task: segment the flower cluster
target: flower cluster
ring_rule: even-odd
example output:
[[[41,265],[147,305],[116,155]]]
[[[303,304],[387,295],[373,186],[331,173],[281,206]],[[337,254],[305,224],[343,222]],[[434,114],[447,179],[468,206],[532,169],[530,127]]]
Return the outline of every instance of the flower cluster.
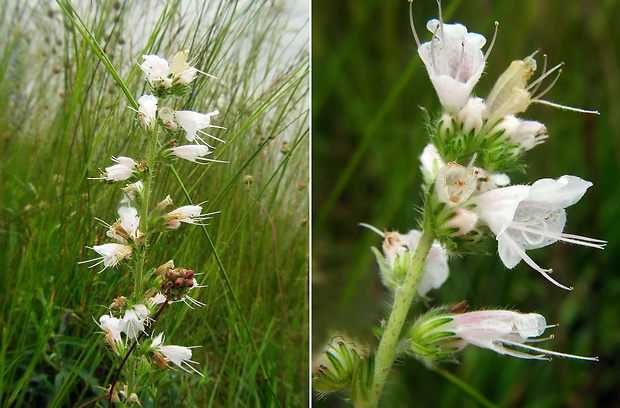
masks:
[[[546,56],[541,76],[531,80],[537,68],[535,53],[522,60],[514,61],[498,79],[486,100],[471,94],[484,69],[495,38],[484,53],[485,37],[468,31],[463,24],[444,24],[440,13],[439,19],[431,19],[426,26],[432,35],[430,41],[421,43],[411,20],[418,51],[444,110],[430,124],[430,141],[420,157],[424,197],[421,231],[413,230],[406,234],[383,232],[367,224],[360,224],[383,236],[383,252],[373,248],[382,281],[394,298],[389,318],[376,332],[381,338],[376,353],[360,353],[348,342],[339,342],[325,352],[329,364],[320,365],[315,378],[315,389],[320,392],[344,391],[352,401],[364,406],[376,407],[390,368],[399,355],[410,354],[431,366],[443,361],[456,361],[456,353],[469,344],[518,358],[546,360],[554,356],[596,361],[597,357],[583,357],[541,349],[530,344],[547,339],[539,337],[550,327],[542,315],[504,310],[487,310],[466,312],[466,303],[448,307],[437,307],[417,318],[404,331],[410,306],[416,298],[425,298],[431,289],[437,289],[449,278],[448,256],[480,252],[481,242],[490,238],[496,240],[500,259],[508,269],[523,261],[557,286],[571,290],[550,277],[552,270],[540,267],[526,252],[560,241],[602,249],[606,241],[565,233],[566,209],[579,201],[592,183],[572,175],[541,179],[530,185],[512,185],[506,172],[524,168],[521,161],[525,152],[544,142],[549,134],[544,124],[520,117],[533,102],[585,113],[597,113],[560,105],[541,99],[556,81],[539,91],[542,82],[559,71],[561,64],[547,70]]]
[[[176,302],[183,302],[189,306],[204,306],[204,304],[190,297],[189,292],[199,287],[194,270],[174,266],[174,261],[169,261],[157,268],[149,268],[149,241],[154,235],[179,229],[182,223],[203,226],[217,212],[203,213],[203,204],[181,206],[171,210],[173,202],[169,195],[158,203],[151,198],[157,166],[179,158],[199,164],[222,161],[205,157],[213,152],[214,147],[205,142],[204,135],[223,143],[219,138],[204,132],[208,128],[221,128],[211,124],[211,118],[219,113],[217,109],[205,114],[186,110],[178,110],[162,105],[165,98],[191,93],[191,84],[201,72],[187,63],[188,51],[181,51],[175,55],[170,63],[157,55],[143,55],[144,62],[140,66],[150,86],[151,94],[141,96],[137,102],[137,119],[147,140],[147,147],[142,160],[124,156],[111,157],[115,164],[106,168],[97,179],[111,183],[125,182],[116,220],[110,224],[98,219],[107,229],[105,235],[112,242],[86,247],[98,253],[98,257],[80,263],[90,263],[92,268],[103,264],[101,271],[125,262],[133,279],[133,296],[118,296],[109,307],[109,312],[100,317],[97,324],[103,332],[105,341],[122,362],[116,375],[117,379],[127,361],[132,361],[130,371],[135,373],[146,356],[155,365],[165,370],[170,362],[185,371],[199,373],[193,365],[191,348],[174,345],[164,345],[163,333],[142,342],[142,337],[151,337],[151,327],[167,305]],[[108,391],[109,398],[117,398],[120,390],[128,386],[119,381],[113,384]],[[184,136],[191,144],[180,146],[178,140]],[[129,391],[123,394],[137,396]]]

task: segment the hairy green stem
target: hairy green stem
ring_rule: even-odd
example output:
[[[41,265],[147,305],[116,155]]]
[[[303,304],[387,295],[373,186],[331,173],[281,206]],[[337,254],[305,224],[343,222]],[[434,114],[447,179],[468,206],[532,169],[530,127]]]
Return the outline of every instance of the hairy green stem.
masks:
[[[360,401],[355,405],[359,408],[373,408],[377,406],[383,387],[397,354],[397,346],[404,323],[416,292],[416,288],[422,276],[428,255],[435,238],[432,231],[424,229],[409,269],[401,287],[396,291],[391,313],[386,327],[382,336],[376,353],[374,375],[368,401]]]

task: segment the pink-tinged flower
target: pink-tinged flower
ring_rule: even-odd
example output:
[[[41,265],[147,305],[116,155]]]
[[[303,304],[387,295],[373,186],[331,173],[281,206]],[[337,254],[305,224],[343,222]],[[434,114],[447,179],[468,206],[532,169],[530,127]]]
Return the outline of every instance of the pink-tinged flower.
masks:
[[[599,361],[597,357],[584,357],[551,351],[532,346],[525,343],[541,341],[545,339],[532,339],[542,335],[546,329],[553,326],[547,326],[544,316],[533,313],[525,314],[504,310],[486,310],[453,315],[452,321],[440,326],[437,330],[454,332],[454,335],[460,339],[454,343],[457,347],[462,348],[469,344],[492,350],[498,353],[526,359],[549,360],[551,356],[557,356],[585,360]],[[535,354],[531,354],[517,350],[512,347],[526,350]]]
[[[203,134],[221,142],[225,143],[224,141],[201,130],[210,127],[218,127],[211,124],[211,117],[219,114],[219,110],[215,110],[206,114],[193,111],[185,111],[176,111],[174,114],[175,121],[186,131],[186,137],[191,143],[195,140],[210,147],[198,134],[199,133]]]
[[[103,263],[104,267],[99,273],[109,267],[114,267],[122,260],[130,257],[132,253],[132,247],[126,245],[114,243],[107,243],[109,244],[98,245],[86,248],[92,249],[100,255],[101,257],[86,261],[78,262],[81,264],[91,262],[97,262],[89,267],[90,269]]]
[[[540,179],[531,186],[512,186],[495,189],[479,195],[473,200],[477,205],[475,209],[482,223],[486,224],[496,236],[500,258],[507,268],[513,268],[522,260],[556,285],[565,289],[571,289],[560,284],[548,275],[553,271],[541,268],[526,254],[525,250],[540,248],[559,241],[602,249],[606,242],[601,240],[563,233],[566,220],[565,209],[580,200],[592,183],[573,176],[563,176],[557,180],[549,179]]]
[[[142,95],[138,100],[139,106],[138,111],[138,115],[140,122],[144,125],[148,127],[153,121],[156,117],[157,111],[157,106],[158,100],[155,96],[151,95]]]
[[[98,179],[110,181],[121,181],[129,179],[133,174],[133,170],[138,164],[132,159],[128,157],[120,156],[117,158],[112,156],[112,161],[118,164],[111,166],[106,168],[101,177],[95,178],[91,179]]]
[[[204,145],[184,145],[180,146],[176,146],[171,149],[172,154],[179,158],[185,159],[198,164],[204,164],[207,162],[216,162],[225,163],[227,162],[214,159],[205,158],[204,156],[212,153],[208,146]]]
[[[202,206],[198,205],[187,205],[178,208],[170,212],[163,217],[167,224],[167,228],[174,229],[178,228],[181,222],[198,225],[207,225],[202,223],[202,222],[211,218],[211,215],[216,214],[217,212],[205,214],[201,214]]]
[[[192,354],[192,349],[200,346],[188,347],[173,345],[163,346],[164,338],[163,333],[161,333],[152,340],[151,348],[156,352],[160,353],[165,358],[164,362],[171,362],[183,370],[189,373],[193,372],[203,376],[203,375],[192,366],[189,364],[199,364],[196,362],[191,360]],[[155,354],[157,360],[160,357]]]
[[[412,22],[412,27],[415,39],[418,46],[418,52],[426,68],[434,87],[445,110],[452,113],[457,113],[467,102],[471,95],[473,88],[479,79],[484,69],[487,56],[492,46],[487,51],[486,56],[481,50],[486,42],[485,36],[475,33],[469,33],[466,27],[460,24],[445,24],[440,20],[434,19],[428,21],[427,28],[433,35],[432,40],[421,45]]]

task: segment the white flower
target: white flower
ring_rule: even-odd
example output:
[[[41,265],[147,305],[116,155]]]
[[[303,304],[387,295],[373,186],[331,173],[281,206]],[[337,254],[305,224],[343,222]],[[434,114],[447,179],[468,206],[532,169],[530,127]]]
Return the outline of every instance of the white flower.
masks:
[[[158,100],[155,96],[151,95],[142,95],[138,100],[139,105],[138,112],[139,119],[141,123],[148,127],[156,117]]]
[[[439,200],[451,207],[462,205],[476,191],[478,184],[478,171],[474,168],[465,167],[455,162],[450,162],[439,170],[435,179],[435,191]]]
[[[498,353],[526,359],[549,360],[550,355],[579,359],[597,361],[599,358],[584,357],[550,351],[526,344],[528,342],[536,342],[544,339],[529,339],[541,336],[546,329],[554,326],[547,326],[545,318],[541,315],[533,313],[525,314],[504,310],[486,310],[453,315],[453,320],[439,327],[440,331],[451,331],[463,341],[458,343],[462,348],[469,344],[492,350]],[[529,354],[508,347],[515,347],[531,351],[537,354]]]
[[[188,49],[178,52],[169,64],[167,60],[156,55],[143,55],[144,61],[140,66],[142,70],[151,84],[164,88],[169,88],[176,84],[186,85],[192,82],[196,77],[198,72],[207,76],[214,77],[191,66],[187,62]]]
[[[118,212],[120,219],[109,227],[109,229],[106,233],[107,236],[118,241],[123,244],[126,244],[128,239],[136,239],[142,236],[139,230],[140,218],[136,209],[130,206],[120,205]]]
[[[114,243],[107,243],[109,244],[98,245],[86,248],[92,249],[100,255],[101,257],[90,260],[79,262],[81,264],[89,262],[97,262],[90,266],[88,268],[92,268],[103,263],[105,267],[99,272],[103,272],[106,268],[115,266],[122,260],[131,256],[132,252],[132,247],[126,245]]]
[[[486,115],[486,106],[484,100],[476,97],[477,98],[470,98],[465,105],[459,112],[457,116],[457,122],[461,127],[463,133],[468,134],[474,130],[474,134],[478,133],[481,129]]]
[[[501,259],[507,268],[513,268],[522,260],[559,287],[571,289],[560,284],[549,276],[551,269],[544,269],[539,266],[526,254],[525,250],[540,248],[559,241],[602,249],[606,241],[562,233],[566,220],[565,208],[575,204],[592,184],[575,176],[563,176],[557,180],[549,179],[540,179],[531,186],[512,186],[495,189],[477,196],[474,201],[477,205],[475,210],[483,223],[487,225],[496,236],[498,243],[498,251]]]
[[[498,79],[486,100],[488,111],[488,117],[490,122],[494,122],[503,117],[516,114],[525,111],[531,103],[538,103],[577,112],[598,114],[598,112],[571,107],[540,99],[546,94],[554,84],[555,80],[542,91],[535,95],[544,79],[557,70],[559,75],[562,64],[558,64],[549,70],[543,70],[539,78],[528,84],[529,80],[537,68],[536,60],[533,58],[538,51],[522,60],[513,61],[509,67]],[[544,65],[546,68],[546,60]]]
[[[202,222],[211,218],[210,216],[216,213],[201,214],[202,206],[198,205],[187,205],[178,208],[170,212],[163,217],[167,223],[167,227],[171,229],[175,229],[179,227],[181,222],[198,225],[207,225],[202,223]]]
[[[189,373],[193,372],[203,376],[200,372],[195,369],[190,363],[195,364],[199,364],[196,362],[191,360],[192,354],[192,349],[199,346],[189,347],[174,345],[163,346],[162,344],[164,340],[163,333],[161,333],[152,340],[151,348],[164,356],[166,360],[171,362],[183,370]]]
[[[508,115],[501,120],[498,124],[489,131],[489,135],[494,135],[500,132],[503,132],[501,139],[505,140],[512,144],[519,146],[524,151],[530,150],[540,143],[541,145],[548,136],[546,127],[542,123],[534,121],[528,121],[520,119],[512,115]]]
[[[433,19],[427,22],[427,28],[433,35],[431,41],[421,44],[414,29],[414,34],[418,47],[418,52],[428,72],[430,78],[442,104],[446,111],[455,113],[466,104],[485,67],[486,56],[490,50],[490,47],[485,56],[481,50],[486,42],[485,36],[475,33],[468,33],[467,28],[460,24],[444,24],[441,20]]]
[[[107,334],[109,333],[110,338],[117,342],[121,342],[122,340],[121,336],[120,323],[119,319],[106,314],[101,316],[98,324],[101,329]]]
[[[384,238],[383,247],[384,260],[381,260],[378,256],[379,263],[382,270],[381,276],[385,284],[389,289],[394,290],[402,284],[402,280],[405,276],[397,276],[401,269],[395,265],[402,261],[404,266],[408,269],[409,262],[413,257],[420,240],[421,232],[417,230],[411,230],[407,234],[403,235],[397,232],[382,232],[373,226],[362,223],[360,225],[370,229]],[[425,296],[432,289],[438,289],[447,279],[449,274],[449,270],[446,251],[438,241],[434,241],[428,255],[423,275],[416,288],[417,293],[421,296]]]
[[[169,73],[169,65],[167,60],[156,55],[143,55],[144,61],[140,66],[141,70],[146,74],[148,81],[156,81],[166,79]]]
[[[129,178],[133,175],[133,170],[138,164],[132,158],[121,156],[117,158],[112,156],[112,161],[118,164],[116,164],[106,168],[101,177],[91,179],[98,179],[110,181],[121,181],[125,180]]]
[[[445,164],[442,159],[436,147],[432,144],[428,144],[424,149],[420,157],[422,175],[425,183],[428,185],[432,184],[441,168],[445,166]]]
[[[192,82],[196,77],[199,71],[195,68],[189,66],[187,62],[187,56],[189,52],[188,50],[184,50],[177,53],[173,58],[170,64],[170,72],[176,80],[172,81],[183,84],[188,84]]]
[[[196,163],[201,164],[205,164],[205,162],[224,162],[219,160],[211,159],[203,157],[213,152],[205,145],[184,145],[182,146],[176,146],[171,149],[173,155],[180,158]]]
[[[135,310],[127,310],[121,321],[119,326],[120,330],[126,334],[129,339],[133,339],[137,337],[139,333],[144,331],[144,321],[147,319],[142,314]]]
[[[193,111],[183,111],[176,111],[174,114],[175,121],[186,131],[186,139],[192,142],[196,140],[210,147],[197,133],[201,133],[221,142],[225,142],[224,141],[201,130],[210,127],[216,127],[211,124],[211,117],[219,114],[219,110],[215,110],[206,114]]]
[[[148,299],[148,301],[149,305],[153,306],[164,303],[166,301],[166,297],[161,293],[158,292],[156,295]]]

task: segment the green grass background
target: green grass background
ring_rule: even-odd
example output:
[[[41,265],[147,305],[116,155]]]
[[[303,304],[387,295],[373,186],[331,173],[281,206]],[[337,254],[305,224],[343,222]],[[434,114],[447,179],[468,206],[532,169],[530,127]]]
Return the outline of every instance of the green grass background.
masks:
[[[581,201],[568,210],[567,232],[609,240],[605,251],[559,243],[530,253],[541,266],[553,268],[555,278],[576,288],[569,293],[555,287],[523,263],[508,271],[496,255],[494,243],[489,243],[488,254],[450,260],[451,276],[441,289],[431,293],[433,306],[468,300],[471,309],[504,308],[544,314],[550,324],[560,322],[560,327],[547,331],[556,337],[540,345],[553,350],[601,358],[595,363],[556,358],[551,362],[522,360],[498,355],[488,350],[468,348],[461,355],[461,363],[442,366],[498,406],[535,408],[620,406],[618,386],[620,338],[618,327],[620,284],[617,267],[620,261],[620,186],[618,176],[620,153],[620,32],[615,21],[620,9],[618,1],[459,0],[442,2],[446,22],[459,22],[491,39],[495,20],[500,22],[498,37],[475,93],[485,98],[496,79],[513,60],[523,58],[538,49],[549,55],[549,64],[566,63],[562,77],[545,98],[562,104],[601,111],[601,116],[579,114],[534,104],[521,116],[546,123],[550,137],[547,142],[526,154],[527,174],[511,174],[514,183],[531,183],[540,178],[571,174],[595,182]],[[408,2],[373,0],[333,2],[316,0],[312,2],[313,131],[313,271],[312,336],[314,353],[319,353],[334,335],[344,333],[357,340],[360,347],[377,344],[370,331],[386,314],[387,296],[376,275],[377,265],[368,247],[381,245],[381,238],[356,224],[364,221],[382,229],[404,232],[417,226],[417,206],[421,205],[418,157],[427,141],[420,105],[438,114],[440,105],[416,49],[409,25]],[[412,359],[403,359],[390,377],[383,402],[385,407],[473,407],[480,406],[451,382]],[[436,1],[417,0],[413,3],[415,24],[424,42],[430,37],[425,28],[426,21],[437,16]],[[347,407],[339,398],[329,397],[314,404],[318,407]],[[417,305],[416,311],[425,310],[426,305]]]
[[[199,77],[191,94],[183,99],[178,108],[206,112],[218,108],[220,113],[212,122],[227,128],[213,131],[228,144],[218,144],[214,157],[231,163],[200,166],[180,161],[175,167],[194,202],[206,201],[206,211],[221,211],[206,228],[225,269],[219,268],[207,239],[198,227],[187,226],[156,241],[152,248],[151,268],[173,258],[176,264],[201,272],[198,281],[207,287],[191,293],[207,306],[192,311],[182,304],[172,304],[160,319],[158,330],[165,330],[168,344],[201,345],[193,353],[205,378],[172,370],[150,377],[155,385],[141,394],[142,407],[251,407],[304,406],[308,404],[308,250],[309,112],[308,9],[279,1],[108,1],[76,2],[77,12],[135,98],[149,91],[138,66],[142,54],[155,53],[169,59],[180,50],[188,47],[195,66],[220,78]],[[106,312],[111,299],[129,292],[129,273],[123,266],[100,273],[77,262],[95,257],[85,246],[106,242],[105,229],[94,218],[113,222],[121,195],[119,187],[92,180],[114,155],[141,156],[145,142],[127,99],[97,56],[54,1],[0,1],[0,252],[2,259],[0,294],[0,407],[75,407],[104,392],[96,387],[107,387],[113,375],[110,355],[93,319]],[[186,204],[182,188],[169,168],[161,167],[153,198],[158,201],[170,193],[177,206]],[[242,311],[235,309],[233,294],[238,298]],[[244,329],[241,314],[247,320],[249,332]],[[224,271],[232,287],[225,284]]]

